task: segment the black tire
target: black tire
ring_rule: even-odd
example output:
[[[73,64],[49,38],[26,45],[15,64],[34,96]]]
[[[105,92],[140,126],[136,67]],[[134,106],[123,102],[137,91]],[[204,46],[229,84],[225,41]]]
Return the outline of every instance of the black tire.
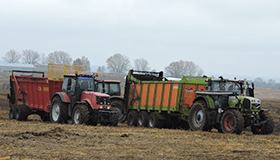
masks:
[[[119,121],[120,123],[124,123],[126,119],[126,115],[124,113],[124,105],[122,101],[118,100],[113,100],[112,103],[112,108],[116,108],[118,112],[119,117]]]
[[[13,106],[10,106],[9,115],[9,119],[15,119],[15,105],[11,105]]]
[[[149,128],[161,128],[162,126],[162,121],[160,121],[160,120],[157,116],[156,112],[153,112],[149,114],[148,123]]]
[[[240,134],[242,131],[244,127],[244,118],[242,114],[239,111],[230,109],[224,112],[221,118],[221,123],[220,121],[222,131],[225,133],[233,133]]]
[[[63,103],[59,96],[57,96],[53,98],[49,114],[50,120],[53,123],[65,123],[68,119],[68,108],[66,103],[65,105],[64,101]]]
[[[119,122],[119,114],[112,114],[111,117],[112,115],[112,120],[110,124],[110,126],[117,126]],[[119,111],[115,108],[110,109],[113,111]]]
[[[90,110],[88,106],[84,104],[77,104],[76,106],[75,104],[72,114],[72,124],[83,124],[87,125],[91,122],[89,122],[90,118]]]
[[[20,121],[24,121],[27,120],[27,119],[29,115],[29,107],[28,107],[25,105],[15,105],[15,113],[14,111],[15,115],[15,119]]]
[[[148,117],[149,119],[148,114],[146,111],[142,111],[138,114],[137,121],[137,125],[140,127],[148,127]]]
[[[265,112],[261,112],[260,115],[261,121],[267,120],[268,121],[264,124],[260,126],[252,126],[251,128],[251,132],[252,130],[253,134],[271,134],[273,132],[274,128],[274,123],[273,118],[268,114],[270,113]]]
[[[181,129],[188,130],[190,128],[189,123],[183,120],[179,120],[179,126]]]
[[[188,122],[189,122],[190,129],[194,131],[200,130],[203,131],[208,131],[212,129],[212,126],[208,124],[207,118],[207,114],[208,110],[207,110],[205,102],[201,101],[198,101],[194,103],[189,112]]]
[[[40,117],[43,122],[51,121],[50,120],[50,118],[48,113],[44,112],[43,112],[39,114]]]
[[[137,126],[137,121],[138,113],[134,110],[132,110],[128,113],[127,118],[127,125],[130,126]]]

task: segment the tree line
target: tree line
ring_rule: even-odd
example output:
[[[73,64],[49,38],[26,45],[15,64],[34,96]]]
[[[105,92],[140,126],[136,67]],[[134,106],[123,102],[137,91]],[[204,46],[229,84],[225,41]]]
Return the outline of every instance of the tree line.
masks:
[[[18,51],[10,49],[2,58],[3,60],[9,63],[19,63],[19,61],[21,61],[25,64],[30,64],[37,65],[35,64],[47,65],[48,63],[67,64],[78,65],[82,65],[84,71],[90,71],[90,62],[88,58],[84,56],[83,56],[80,58],[78,58],[73,61],[69,53],[62,51],[55,51],[47,55],[43,53],[41,53],[41,54],[36,51],[32,50],[23,50],[22,53],[19,53]]]
[[[141,71],[156,71],[155,69],[151,69],[147,60],[143,58],[139,58],[135,60],[134,61],[134,66],[132,66],[128,57],[118,53],[111,56],[106,60],[107,66],[107,67],[103,66],[99,66],[97,70],[97,72],[106,73],[104,72],[126,74],[129,69],[133,69]],[[185,61],[181,60],[179,61],[173,62],[169,64],[169,65],[165,67],[165,76],[175,77],[176,78],[180,78],[184,76],[202,76],[203,72],[203,70],[197,65],[194,62],[190,61]]]

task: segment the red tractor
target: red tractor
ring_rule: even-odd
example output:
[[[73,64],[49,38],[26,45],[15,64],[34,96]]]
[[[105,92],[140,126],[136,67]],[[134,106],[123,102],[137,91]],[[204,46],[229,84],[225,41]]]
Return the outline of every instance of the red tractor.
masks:
[[[29,114],[37,114],[41,116],[42,120],[46,120],[50,119],[51,122],[56,123],[66,123],[71,118],[73,124],[88,124],[95,125],[100,122],[103,125],[109,125],[116,126],[118,123],[118,114],[116,109],[112,108],[108,94],[100,93],[98,92],[98,82],[96,76],[98,75],[92,75],[74,74],[64,75],[64,81],[58,80],[49,80],[45,77],[21,76],[14,75],[14,70],[11,77],[11,95],[7,95],[10,100],[10,119],[26,120]]]

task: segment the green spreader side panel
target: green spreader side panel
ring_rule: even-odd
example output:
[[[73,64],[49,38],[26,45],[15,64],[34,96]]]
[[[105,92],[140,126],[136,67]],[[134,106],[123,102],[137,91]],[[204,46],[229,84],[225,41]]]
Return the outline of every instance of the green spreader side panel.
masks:
[[[129,74],[127,78],[130,86],[129,94],[128,99],[128,105],[129,109],[134,109],[140,111],[140,110],[157,111],[160,113],[161,111],[174,112],[180,112],[185,115],[188,115],[190,105],[185,105],[185,98],[192,102],[196,96],[195,90],[206,89],[203,87],[207,84],[206,80],[210,77],[203,77],[185,76],[179,81],[142,81],[134,77],[133,74]],[[185,87],[189,85],[189,88]],[[188,94],[194,94],[191,96]],[[189,89],[191,87],[192,91]]]

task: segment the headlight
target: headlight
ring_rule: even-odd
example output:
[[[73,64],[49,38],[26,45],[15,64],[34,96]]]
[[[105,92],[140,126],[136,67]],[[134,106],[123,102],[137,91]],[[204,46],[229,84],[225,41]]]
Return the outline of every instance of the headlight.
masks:
[[[253,104],[252,107],[252,109],[257,110],[259,110],[261,106],[262,105]]]
[[[111,106],[107,106],[107,109],[111,109]]]
[[[103,106],[101,104],[100,109],[103,109]]]

